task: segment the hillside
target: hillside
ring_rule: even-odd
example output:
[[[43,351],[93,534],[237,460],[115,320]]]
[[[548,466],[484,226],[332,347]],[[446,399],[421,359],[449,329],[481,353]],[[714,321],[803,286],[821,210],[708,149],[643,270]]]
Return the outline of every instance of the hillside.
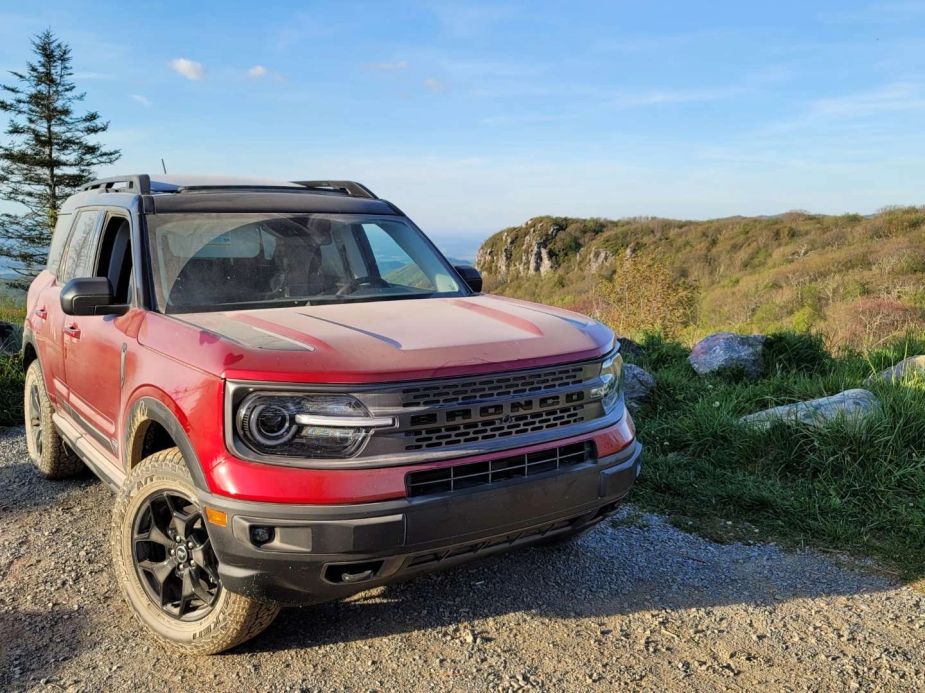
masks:
[[[870,217],[853,214],[833,216],[794,212],[772,217],[735,217],[705,221],[641,218],[615,220],[538,217],[490,236],[477,253],[476,266],[483,272],[487,291],[558,305],[600,315],[607,292],[602,284],[613,281],[616,268],[631,270],[635,264],[657,265],[694,293],[693,308],[682,336],[691,339],[714,329],[766,332],[791,329],[819,331],[833,344],[863,346],[879,343],[894,333],[925,330],[925,207],[890,208]],[[633,301],[633,290],[627,289],[624,300]]]

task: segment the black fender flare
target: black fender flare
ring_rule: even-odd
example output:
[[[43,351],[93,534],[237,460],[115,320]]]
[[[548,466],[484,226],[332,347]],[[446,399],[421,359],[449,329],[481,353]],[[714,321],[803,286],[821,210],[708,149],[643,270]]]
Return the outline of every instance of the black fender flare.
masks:
[[[181,452],[196,487],[205,492],[209,489],[198,458],[183,428],[172,412],[163,403],[152,397],[140,397],[132,405],[127,413],[123,447],[127,473],[133,466],[132,461],[141,461],[141,451],[147,426],[151,422],[156,422],[164,428]]]
[[[38,350],[35,344],[35,339],[31,327],[26,323],[23,328],[21,348],[19,353],[23,364],[24,369],[29,365],[26,361],[27,350],[31,349],[35,356],[33,360],[39,360]]]

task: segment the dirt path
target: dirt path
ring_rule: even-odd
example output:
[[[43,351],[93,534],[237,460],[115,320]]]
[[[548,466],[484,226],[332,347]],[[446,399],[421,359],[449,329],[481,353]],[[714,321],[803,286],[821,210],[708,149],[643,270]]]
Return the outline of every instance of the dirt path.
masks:
[[[106,536],[112,499],[108,490],[93,478],[54,483],[41,480],[28,465],[20,430],[0,434],[0,690],[43,688],[54,690],[485,690],[491,689],[590,690],[828,690],[925,688],[925,596],[881,578],[848,570],[815,553],[786,553],[773,546],[718,545],[674,529],[658,517],[626,514],[566,548],[525,550],[320,607],[286,610],[262,637],[224,656],[186,660],[166,653],[140,635],[110,575]]]

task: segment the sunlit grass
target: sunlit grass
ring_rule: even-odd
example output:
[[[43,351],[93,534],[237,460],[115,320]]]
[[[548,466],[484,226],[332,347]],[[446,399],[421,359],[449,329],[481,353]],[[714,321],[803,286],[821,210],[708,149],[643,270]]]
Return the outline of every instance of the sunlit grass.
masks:
[[[891,563],[908,578],[925,576],[925,378],[918,376],[897,384],[878,382],[867,385],[881,400],[881,411],[861,421],[841,420],[822,428],[780,424],[763,431],[739,425],[738,417],[764,408],[827,395],[860,386],[867,377],[910,354],[925,353],[925,340],[905,339],[868,354],[848,353],[831,358],[811,336],[775,335],[768,346],[766,377],[752,382],[732,373],[722,377],[698,378],[687,363],[687,349],[651,336],[645,340],[646,356],[639,364],[650,369],[658,379],[658,395],[636,415],[640,437],[646,446],[644,472],[632,497],[639,504],[709,528],[730,520],[759,530],[764,536],[790,543],[857,552]]]

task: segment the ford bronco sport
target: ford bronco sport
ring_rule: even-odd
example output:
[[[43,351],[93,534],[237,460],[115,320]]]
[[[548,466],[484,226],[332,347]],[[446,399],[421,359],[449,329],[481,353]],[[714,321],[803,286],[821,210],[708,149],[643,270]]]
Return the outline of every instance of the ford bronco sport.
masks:
[[[472,267],[454,267],[397,207],[350,181],[282,182],[134,175],[88,183],[61,208],[46,267],[30,287],[23,342],[28,453],[40,473],[51,479],[75,474],[85,465],[117,492],[110,537],[115,578],[138,621],[158,640],[185,653],[219,653],[268,627],[281,605],[327,601],[507,548],[569,539],[610,514],[638,476],[640,448],[623,401],[619,346],[609,328],[575,313],[481,293],[481,277]]]

